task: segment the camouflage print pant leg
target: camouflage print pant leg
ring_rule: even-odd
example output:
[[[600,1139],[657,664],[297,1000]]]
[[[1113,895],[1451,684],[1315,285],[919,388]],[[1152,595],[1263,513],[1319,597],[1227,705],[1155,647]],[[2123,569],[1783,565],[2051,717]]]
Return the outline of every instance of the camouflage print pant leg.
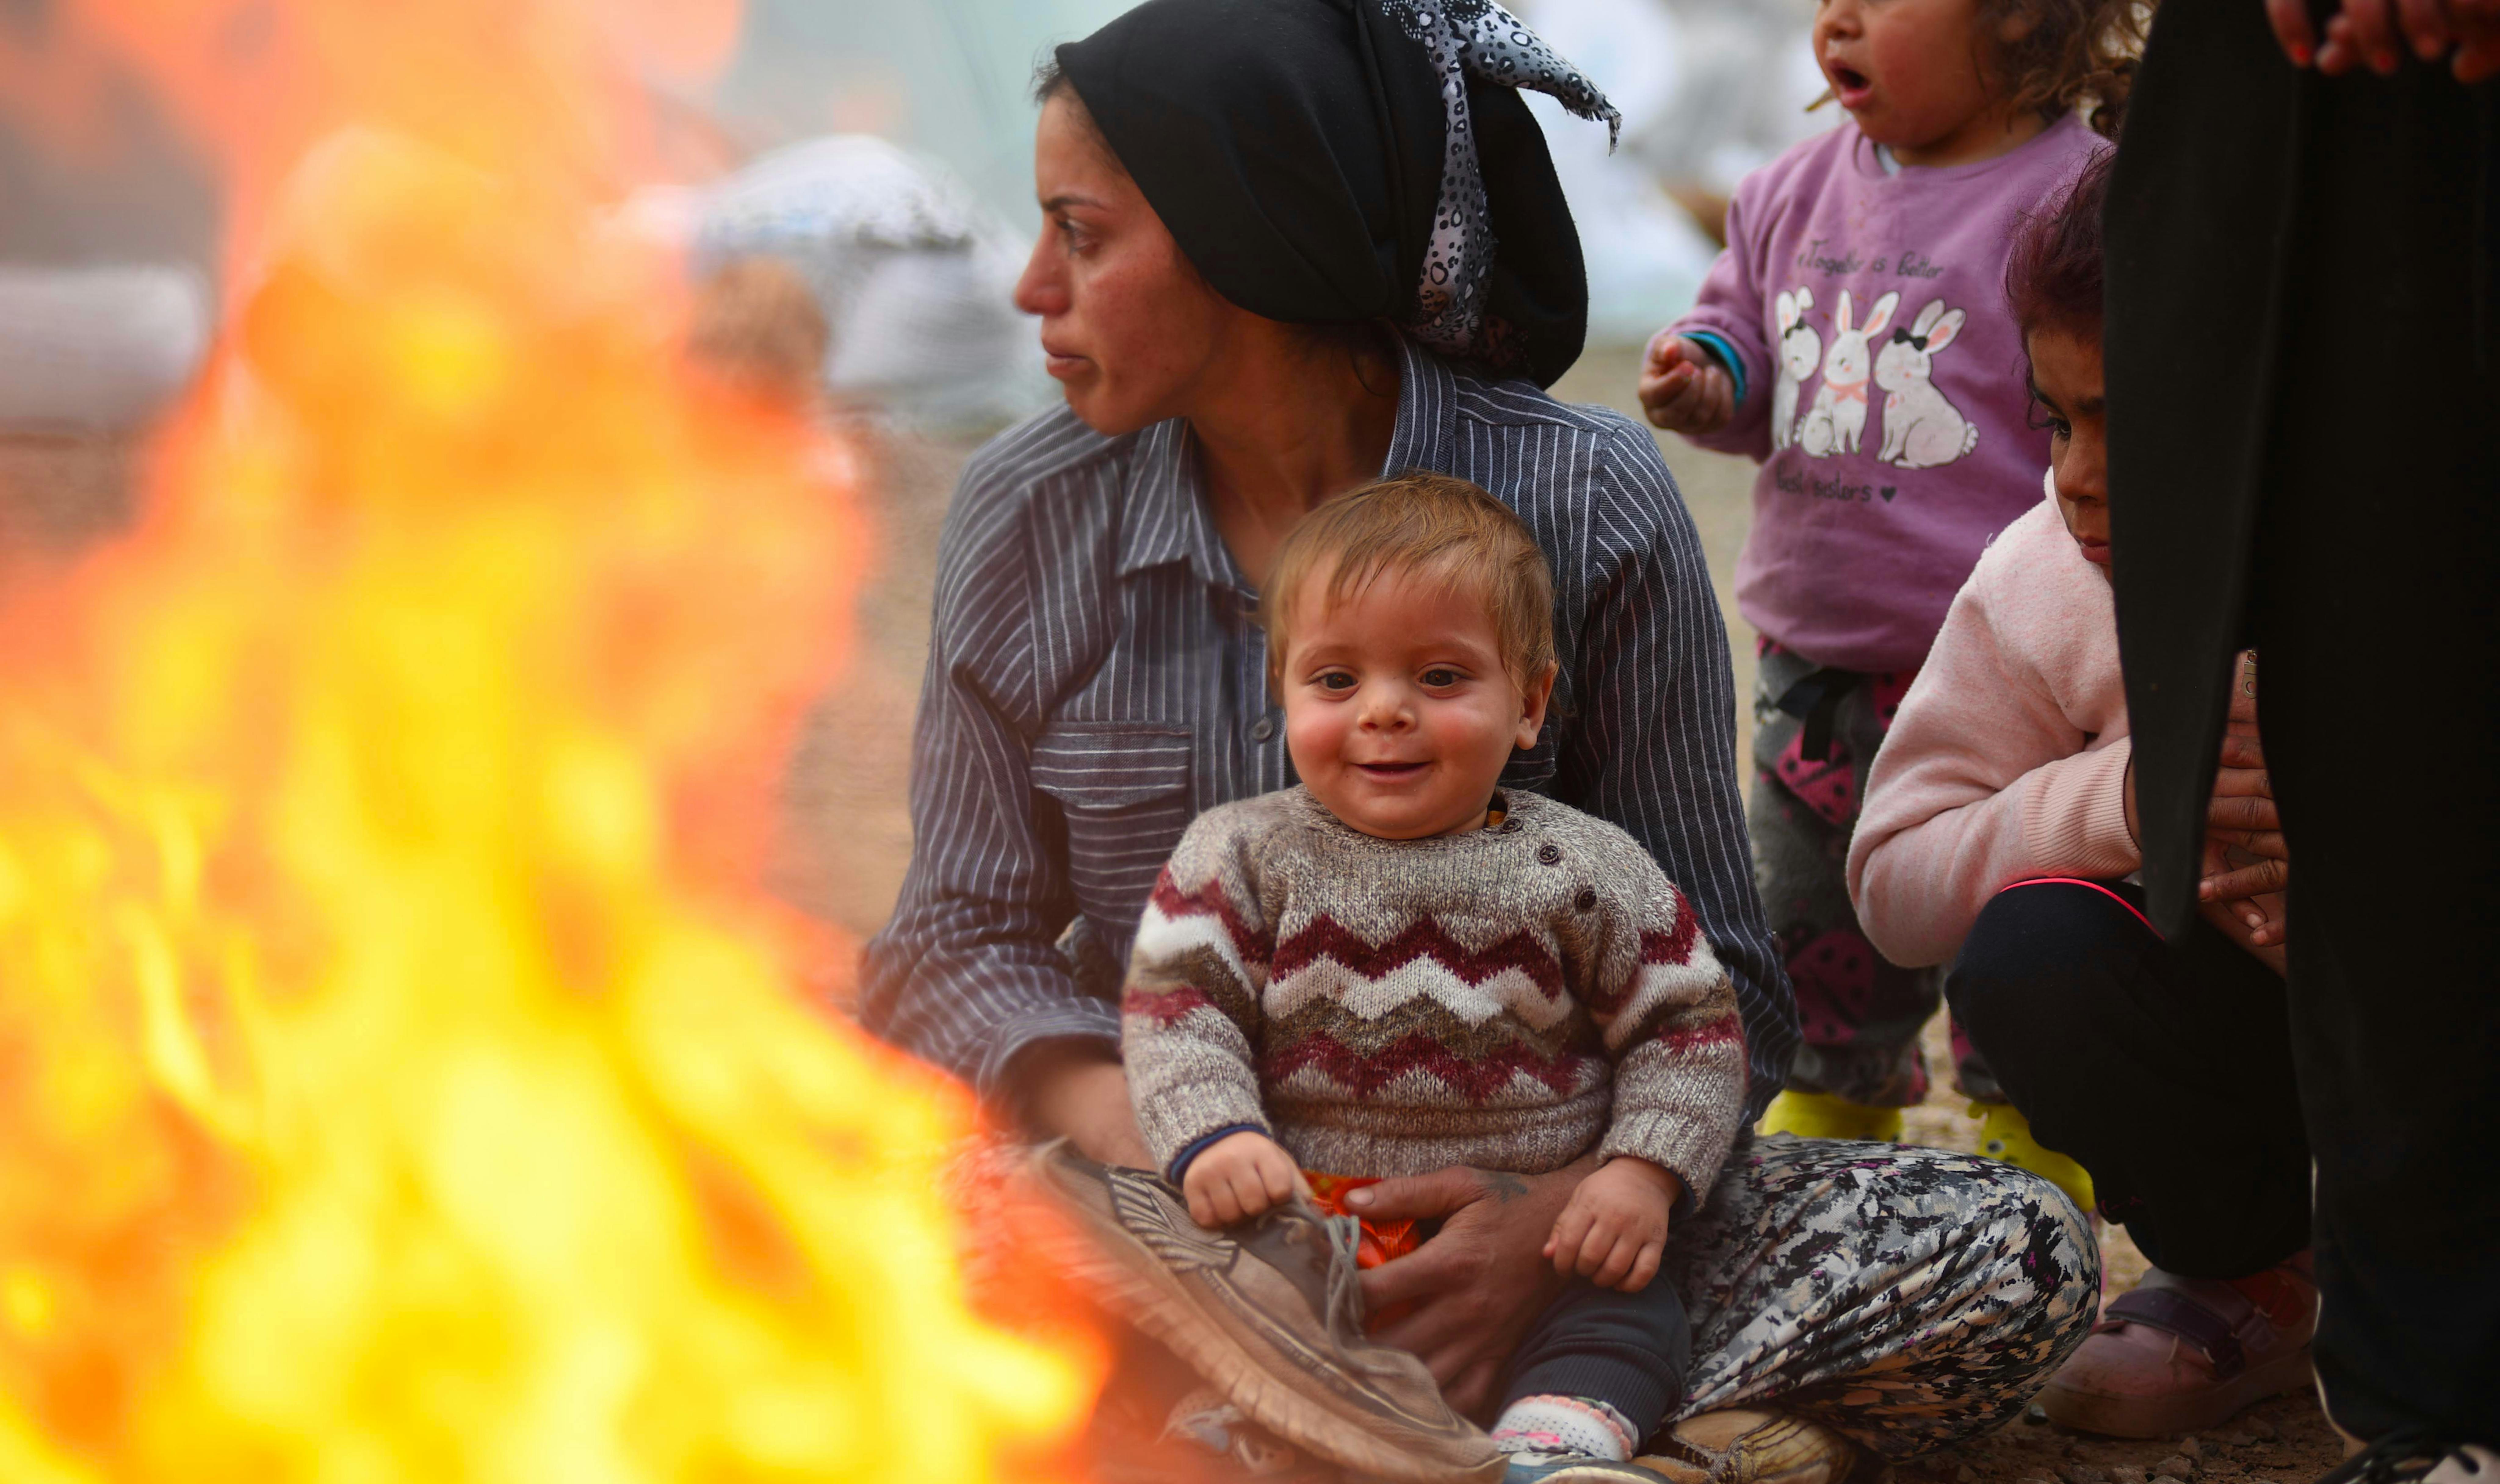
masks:
[[[2003,1163],[1938,1149],[1770,1136],[1736,1149],[1702,1210],[1680,1224],[1670,1242],[1670,1273],[1686,1299],[1694,1334],[1694,1363],[1677,1420],[1729,1405],[1774,1407],[1822,1422],[1892,1462],[1904,1460],[2011,1420],[2086,1336],[2098,1311],[2099,1253],[2086,1217],[2051,1183]]]

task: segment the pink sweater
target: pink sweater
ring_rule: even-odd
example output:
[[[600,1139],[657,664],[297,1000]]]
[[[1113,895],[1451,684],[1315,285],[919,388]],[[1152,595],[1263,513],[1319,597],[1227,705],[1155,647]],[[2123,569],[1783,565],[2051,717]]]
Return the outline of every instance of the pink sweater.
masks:
[[[1850,894],[1867,937],[1887,958],[1907,968],[1946,962],[1953,956],[1992,893],[2018,881],[2051,874],[2104,878],[2135,872],[2141,857],[2124,822],[2122,783],[2131,753],[2111,591],[2104,570],[2084,558],[2050,498],[2017,520],[1989,547],[1953,602],[1941,631],[1875,760],[1847,865]]]

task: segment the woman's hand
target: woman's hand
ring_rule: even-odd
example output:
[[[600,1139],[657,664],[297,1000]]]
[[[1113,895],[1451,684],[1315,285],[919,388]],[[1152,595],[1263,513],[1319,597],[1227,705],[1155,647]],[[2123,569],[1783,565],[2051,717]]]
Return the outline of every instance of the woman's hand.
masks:
[[[1690,436],[1706,436],[1724,429],[1733,417],[1733,379],[1716,358],[1694,341],[1663,330],[1650,341],[1638,386],[1638,397],[1650,421],[1662,429]]]
[[[1595,1285],[1632,1294],[1643,1289],[1656,1274],[1662,1257],[1672,1208],[1684,1189],[1675,1173],[1646,1160],[1623,1155],[1608,1162],[1577,1185],[1543,1250],[1559,1274],[1586,1276]]]
[[[1558,1215],[1594,1163],[1585,1160],[1546,1176],[1521,1176],[1453,1167],[1419,1177],[1388,1179],[1348,1194],[1348,1205],[1371,1220],[1442,1219],[1440,1232],[1406,1256],[1365,1272],[1360,1275],[1367,1309],[1378,1314],[1403,1303],[1415,1309],[1374,1333],[1373,1338],[1422,1357],[1455,1410],[1478,1416],[1497,1401],[1497,1388],[1505,1363],[1562,1282],[1542,1254]]]
[[[2233,906],[2258,943],[2280,946],[2284,939],[2280,913],[2270,918],[2250,899],[2282,892],[2287,887],[2289,856],[2266,766],[2259,729],[2255,652],[2241,655],[2232,686],[2224,738],[2208,811],[2208,828],[2199,891],[2200,903]]]
[[[1259,1215],[1307,1188],[1295,1159],[1266,1134],[1244,1129],[1216,1142],[1190,1160],[1181,1186],[1192,1217],[1201,1227],[1212,1229],[1233,1225]]]
[[[2199,913],[2219,932],[2281,976],[2287,975],[2287,956],[2284,942],[2286,930],[2284,915],[2286,899],[2278,892],[2225,905],[2210,903],[2200,904]],[[2252,910],[2270,935],[2261,941],[2250,919]]]
[[[2309,19],[2307,0],[2266,0],[2267,15],[2281,46],[2296,66],[2309,66],[2313,59],[2322,73],[2340,75],[2363,63],[2382,75],[2393,74],[2400,64],[2400,41],[2424,61],[2435,60],[2454,46],[2451,71],[2460,82],[2473,83],[2500,73],[2500,0],[2344,0],[2341,12],[2329,20],[2321,48]]]

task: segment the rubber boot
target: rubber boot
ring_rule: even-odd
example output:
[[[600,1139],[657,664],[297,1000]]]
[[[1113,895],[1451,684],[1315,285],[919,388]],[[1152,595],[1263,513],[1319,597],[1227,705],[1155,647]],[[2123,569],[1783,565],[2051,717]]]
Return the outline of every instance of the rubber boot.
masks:
[[[1972,1101],[1967,1115],[1981,1119],[1981,1151],[1989,1156],[2023,1168],[2053,1181],[2089,1216],[2094,1211],[2094,1192],[2090,1175],[2072,1158],[2039,1145],[2034,1138],[2026,1117],[2011,1104]]]
[[[1904,1126],[1900,1108],[1877,1107],[1848,1101],[1831,1094],[1785,1090],[1774,1099],[1758,1128],[1763,1134],[1787,1133],[1801,1138],[1880,1142],[1897,1142]]]

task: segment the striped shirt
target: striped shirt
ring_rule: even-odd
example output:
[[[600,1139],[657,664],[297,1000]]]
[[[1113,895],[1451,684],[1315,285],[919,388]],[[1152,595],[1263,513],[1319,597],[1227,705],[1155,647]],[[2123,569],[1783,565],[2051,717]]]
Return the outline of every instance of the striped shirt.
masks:
[[[871,1031],[994,1093],[1015,1054],[1041,1039],[1118,1040],[1118,978],[1159,870],[1199,811],[1295,784],[1280,708],[1269,696],[1256,597],[1212,524],[1185,420],[1106,438],[1060,408],[998,436],[968,464],[941,535],[931,656],[916,722],[910,801],[916,845],[892,921],[864,951],[861,1015]],[[1611,410],[1561,404],[1525,381],[1485,382],[1403,339],[1399,409],[1385,470],[1429,469],[1471,479],[1518,511],[1554,567],[1559,673],[1544,732],[1507,766],[1501,785],[1544,793],[1622,826],[1678,885],[1732,978],[1749,1043],[1748,1124],[1780,1087],[1798,1038],[1793,1001],[1758,899],[1734,770],[1733,694],[1725,629],[1690,513],[1647,431]]]

